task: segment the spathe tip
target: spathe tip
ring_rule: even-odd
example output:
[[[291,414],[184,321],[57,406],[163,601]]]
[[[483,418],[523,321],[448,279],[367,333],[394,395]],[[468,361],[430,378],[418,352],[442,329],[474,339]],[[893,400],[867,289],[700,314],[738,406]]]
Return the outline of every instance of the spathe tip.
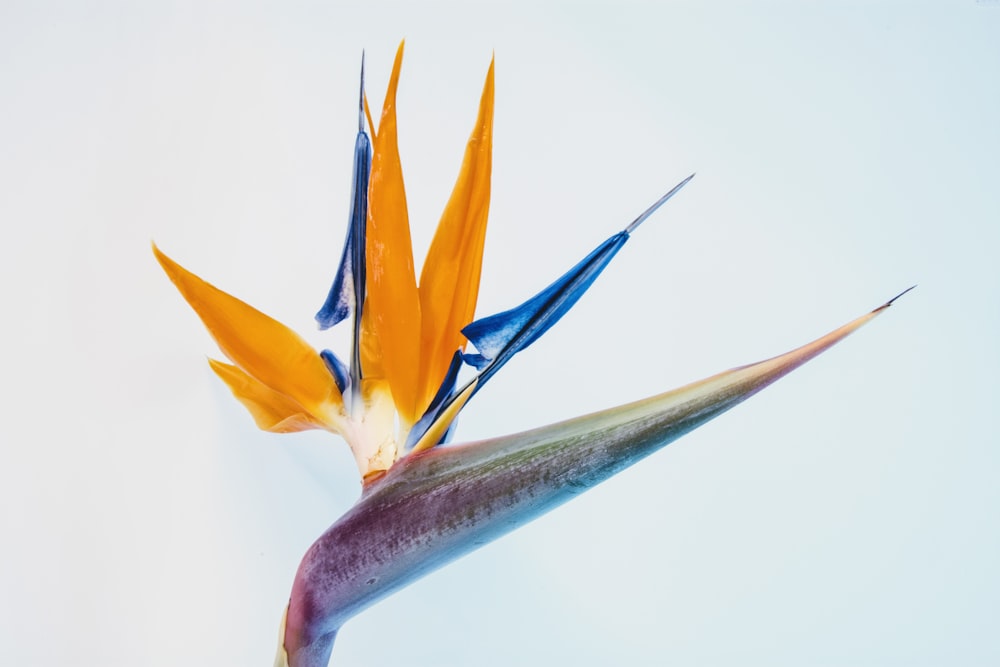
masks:
[[[365,85],[365,52],[363,49],[362,51],[359,92],[359,124],[358,128],[359,132],[363,132],[365,128],[364,95]]]
[[[904,290],[895,296],[890,299],[880,306],[876,308],[873,312],[878,312],[888,308],[895,302],[903,296],[917,287],[917,285],[915,284]]]
[[[649,207],[626,227],[624,232],[630,234],[659,208],[678,192],[689,182],[694,178],[695,173],[693,173],[676,185],[669,191]]]

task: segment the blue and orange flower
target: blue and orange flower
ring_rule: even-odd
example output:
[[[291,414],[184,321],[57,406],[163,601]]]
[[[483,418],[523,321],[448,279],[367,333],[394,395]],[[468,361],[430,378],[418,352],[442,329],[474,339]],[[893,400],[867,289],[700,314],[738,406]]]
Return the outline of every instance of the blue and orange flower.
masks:
[[[417,279],[413,261],[405,191],[397,143],[396,96],[404,46],[399,45],[377,129],[367,109],[362,71],[350,217],[344,251],[328,297],[315,317],[323,330],[350,319],[354,332],[346,363],[329,350],[316,351],[291,329],[187,271],[154,246],[156,258],[232,363],[210,360],[210,365],[263,430],[282,433],[321,428],[342,436],[353,452],[364,483],[360,501],[315,542],[299,566],[283,625],[276,665],[317,667],[328,663],[335,635],[344,621],[394,590],[549,510],[732,407],[826,349],[883,311],[892,301],[815,341],[774,359],[735,369],[650,399],[524,433],[482,442],[444,447],[464,406],[511,357],[537,340],[575,304],[641,223],[692,179],[690,175],[541,292],[520,305],[497,315],[474,320],[490,201],[495,69],[490,65],[459,175]],[[471,378],[459,383],[463,367]]]
[[[377,131],[365,109],[362,75],[358,133],[355,148],[351,215],[343,255],[329,295],[316,317],[323,330],[353,316],[353,346],[347,364],[328,349],[318,353],[288,328],[184,269],[154,246],[156,257],[233,364],[210,359],[210,365],[251,413],[260,428],[277,433],[323,428],[342,436],[351,447],[363,478],[370,479],[388,469],[404,454],[429,448],[445,441],[461,407],[517,352],[531,344],[571,307],[628,239],[630,232],[693,177],[684,179],[625,229],[607,240],[576,266],[535,297],[509,311],[474,322],[490,200],[494,94],[494,70],[491,62],[482,93],[478,115],[457,180],[417,280],[413,260],[404,184],[397,142],[396,93],[404,49],[399,45]],[[459,389],[458,374],[464,363],[479,372]],[[464,353],[468,340],[475,344],[477,353]]]

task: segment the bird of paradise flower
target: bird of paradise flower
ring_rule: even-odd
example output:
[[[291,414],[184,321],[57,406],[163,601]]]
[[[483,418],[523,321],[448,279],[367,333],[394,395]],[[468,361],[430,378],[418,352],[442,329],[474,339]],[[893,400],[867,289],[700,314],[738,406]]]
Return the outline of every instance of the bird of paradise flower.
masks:
[[[490,63],[475,123],[458,177],[417,280],[412,255],[404,185],[397,144],[396,96],[403,51],[399,44],[377,129],[365,103],[363,63],[350,218],[342,258],[328,297],[316,317],[323,330],[350,318],[354,333],[347,363],[328,350],[317,352],[291,329],[192,274],[153,246],[156,258],[233,364],[210,359],[209,364],[264,430],[282,433],[322,428],[342,436],[351,448],[363,480],[360,500],[313,544],[300,564],[281,626],[276,664],[280,667],[320,667],[328,664],[337,631],[350,617],[406,584],[548,511],[717,416],[825,350],[885,310],[898,297],[815,341],[775,358],[734,369],[649,399],[530,431],[479,442],[439,447],[451,438],[459,411],[512,356],[537,340],[575,304],[642,222],[690,181],[690,175],[540,293],[508,311],[474,321],[490,199],[495,67]],[[460,372],[465,365],[476,369],[470,380],[459,385]]]

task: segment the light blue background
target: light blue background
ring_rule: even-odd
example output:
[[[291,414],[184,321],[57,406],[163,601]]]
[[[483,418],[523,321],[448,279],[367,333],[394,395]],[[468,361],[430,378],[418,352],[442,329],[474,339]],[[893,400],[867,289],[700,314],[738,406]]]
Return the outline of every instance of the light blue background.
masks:
[[[422,256],[455,177],[492,51],[497,57],[493,203],[479,313],[496,312],[534,293],[692,170],[698,178],[639,232],[580,305],[541,341],[510,364],[463,414],[459,440],[503,434],[636,399],[806,343],[916,282],[920,287],[870,326],[766,392],[569,505],[389,598],[347,624],[334,650],[334,665],[1000,665],[998,338],[1000,334],[1000,2],[712,3],[429,5],[410,8],[385,3],[3,2],[0,13],[0,295],[5,310],[0,459],[0,662],[12,665],[269,665],[293,574],[305,549],[355,499],[360,485],[345,444],[325,434],[275,436],[259,432],[203,362],[216,347],[152,260],[150,239],[189,268],[304,333],[317,345],[345,350],[346,338],[316,333],[311,319],[329,285],[346,224],[359,52],[367,48],[372,102],[380,102],[396,42],[408,38],[399,101],[400,138],[417,258]]]

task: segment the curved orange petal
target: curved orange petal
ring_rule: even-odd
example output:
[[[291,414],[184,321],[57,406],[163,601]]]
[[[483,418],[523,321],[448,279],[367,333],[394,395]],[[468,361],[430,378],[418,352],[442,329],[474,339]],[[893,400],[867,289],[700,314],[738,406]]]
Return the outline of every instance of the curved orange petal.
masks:
[[[326,428],[307,413],[302,406],[288,397],[273,390],[240,369],[236,366],[209,359],[209,363],[214,372],[227,384],[233,394],[248,410],[259,428],[266,431],[278,433],[285,433]]]
[[[341,396],[332,376],[316,351],[292,330],[240,300],[218,289],[182,267],[161,252],[154,244],[154,254],[168,276],[198,315],[225,355],[244,371],[262,384],[298,403],[317,421],[326,424],[335,424],[342,419],[343,406]]]
[[[478,293],[490,200],[494,98],[494,62],[491,61],[482,92],[477,120],[468,142],[458,178],[438,226],[423,267],[419,287],[422,323],[421,338],[421,392],[417,403],[421,413],[432,400],[446,373],[455,350],[467,343],[460,330],[473,320]]]
[[[364,307],[381,351],[381,365],[392,392],[394,402],[402,420],[412,425],[418,417],[416,403],[419,375],[420,307],[416,284],[404,186],[397,142],[395,101],[403,51],[403,42],[397,52],[374,145],[370,182],[366,248],[367,274],[366,284],[367,298]],[[369,374],[362,359],[362,375]],[[370,347],[362,343],[362,350]]]

